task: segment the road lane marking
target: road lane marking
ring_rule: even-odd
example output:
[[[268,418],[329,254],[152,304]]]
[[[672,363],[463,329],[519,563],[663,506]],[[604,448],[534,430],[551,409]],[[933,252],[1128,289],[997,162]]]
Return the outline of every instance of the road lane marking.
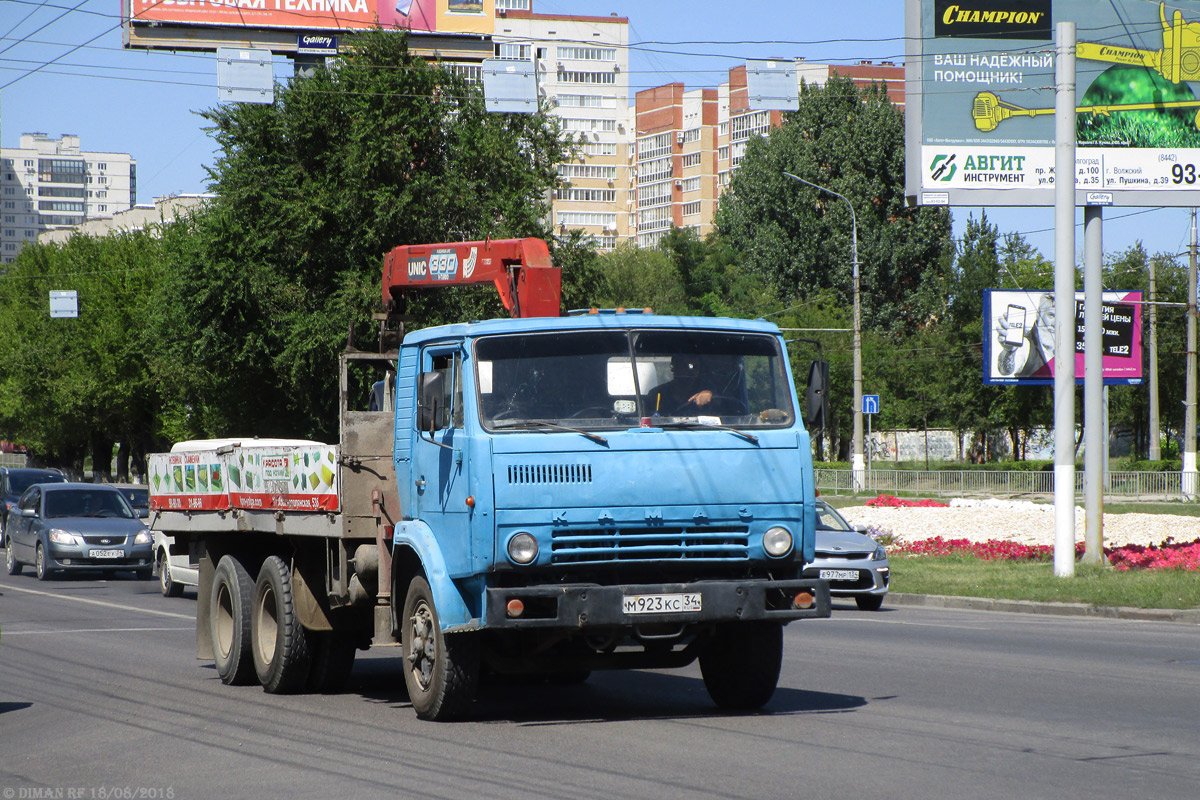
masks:
[[[164,627],[146,628],[105,628],[56,630],[52,629],[21,631],[6,631],[2,634],[5,638],[15,636],[30,635],[53,634],[91,633],[104,632],[155,632],[178,631],[191,631],[195,629],[190,627],[176,627],[168,628]]]
[[[0,591],[17,591],[35,595],[67,600],[111,608],[180,619],[195,620],[195,615],[189,615],[130,606],[87,598],[69,596],[48,592],[18,587],[9,585],[0,587]]]

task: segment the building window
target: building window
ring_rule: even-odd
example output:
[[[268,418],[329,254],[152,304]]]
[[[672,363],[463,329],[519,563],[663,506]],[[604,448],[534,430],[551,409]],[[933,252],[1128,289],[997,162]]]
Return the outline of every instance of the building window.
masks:
[[[673,135],[669,132],[645,137],[638,139],[638,162],[649,160],[670,153],[672,149]]]
[[[615,84],[615,73],[611,72],[593,72],[571,71],[561,71],[558,76],[560,81],[564,83],[593,84],[606,84],[610,85]]]
[[[745,141],[755,135],[766,135],[770,128],[770,111],[757,111],[730,119],[731,127],[730,139],[731,143]]]
[[[603,142],[601,143],[586,143],[580,146],[580,152],[587,156],[612,156],[616,155],[616,144],[609,142]]]
[[[529,11],[531,8],[531,0],[495,0],[495,8],[497,11],[504,10],[522,10]]]
[[[566,108],[616,108],[616,98],[607,96],[567,94],[558,94],[557,98],[558,106]]]
[[[698,191],[700,189],[701,181],[701,176],[697,176],[681,180],[681,190],[684,192]]]
[[[728,160],[729,156],[729,146],[722,146],[718,148],[718,160],[724,161]]]
[[[595,165],[561,164],[557,168],[559,176],[565,178],[583,178],[616,180],[616,166]]]
[[[587,119],[571,118],[561,117],[562,127],[563,131],[582,132],[591,132],[595,131],[612,132],[616,130],[616,121],[611,119]]]
[[[697,215],[701,213],[701,201],[694,201],[682,205],[682,212],[683,216]]]
[[[514,60],[529,61],[531,53],[531,44],[497,42],[494,49],[496,57],[503,60]]]
[[[559,200],[583,202],[612,203],[616,202],[616,189],[601,189],[572,188],[559,191]]]
[[[702,157],[702,153],[689,153],[682,156],[682,165],[684,168],[698,166],[701,164]]]
[[[699,141],[701,132],[699,128],[692,128],[683,132],[681,144],[685,144]]]
[[[638,185],[638,207],[643,208],[662,205],[670,205],[672,193],[672,185],[670,181],[662,181],[648,185]]]
[[[557,225],[569,227],[588,226],[601,226],[615,230],[616,224],[616,213],[590,212],[576,212],[560,211],[556,213]]]
[[[73,183],[84,184],[86,177],[86,162],[82,160],[62,159],[38,159],[38,176],[40,181],[54,183]]]
[[[558,59],[603,61],[616,62],[617,48],[583,47],[579,46],[559,46],[557,50]]]

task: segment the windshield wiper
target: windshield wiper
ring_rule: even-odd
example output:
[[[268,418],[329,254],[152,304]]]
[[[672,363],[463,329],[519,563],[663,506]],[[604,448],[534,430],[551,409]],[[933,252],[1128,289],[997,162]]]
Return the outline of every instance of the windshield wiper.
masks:
[[[518,421],[493,423],[493,427],[498,429],[505,428],[527,428],[531,429],[548,428],[567,431],[577,433],[600,444],[607,445],[607,438],[580,428],[565,425],[545,420],[522,420]]]
[[[734,427],[721,424],[703,423],[696,421],[679,420],[670,422],[658,422],[656,426],[665,429],[716,429],[728,431],[744,438],[752,443],[758,444],[758,437]]]

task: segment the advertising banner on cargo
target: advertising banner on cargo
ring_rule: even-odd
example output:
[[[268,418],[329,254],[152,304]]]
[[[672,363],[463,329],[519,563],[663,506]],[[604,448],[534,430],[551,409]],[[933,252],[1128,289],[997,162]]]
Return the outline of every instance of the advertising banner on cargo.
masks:
[[[984,295],[983,383],[990,385],[1052,385],[1056,360],[1054,293],[1045,291],[988,290]],[[1111,385],[1141,384],[1143,376],[1142,361],[1141,291],[1103,292],[1102,369],[1105,383]],[[1081,385],[1084,377],[1084,294],[1075,293],[1075,381]]]
[[[924,205],[1052,205],[1054,184],[1055,80],[1056,24],[1067,20],[1076,24],[1076,168],[1072,179],[1081,203],[1096,205],[1192,206],[1200,165],[1200,1],[1148,2],[1142,0],[908,0],[906,7],[908,52],[906,68],[907,192]]]
[[[221,510],[230,508],[230,499],[227,492],[224,459],[214,451],[189,451],[183,452],[150,455],[148,466],[150,491],[150,509],[162,511],[190,511]]]
[[[289,28],[315,30],[346,30],[374,28],[377,24],[385,29],[399,28],[417,31],[461,33],[491,33],[494,13],[494,0],[127,0],[131,23],[181,23],[208,26],[233,26],[249,28]]]
[[[329,445],[290,448],[240,447],[228,456],[228,485],[231,504],[234,508],[309,511],[314,510],[336,511],[338,506],[337,463],[336,447]]]

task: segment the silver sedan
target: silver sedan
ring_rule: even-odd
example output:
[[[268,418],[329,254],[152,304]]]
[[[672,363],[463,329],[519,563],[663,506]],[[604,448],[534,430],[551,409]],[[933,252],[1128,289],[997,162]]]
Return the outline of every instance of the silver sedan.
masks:
[[[853,597],[860,609],[873,611],[879,610],[888,591],[890,568],[884,547],[849,524],[834,508],[819,499],[816,503],[817,524],[814,562],[807,565],[803,573],[804,578],[818,578],[828,581],[831,595]]]

